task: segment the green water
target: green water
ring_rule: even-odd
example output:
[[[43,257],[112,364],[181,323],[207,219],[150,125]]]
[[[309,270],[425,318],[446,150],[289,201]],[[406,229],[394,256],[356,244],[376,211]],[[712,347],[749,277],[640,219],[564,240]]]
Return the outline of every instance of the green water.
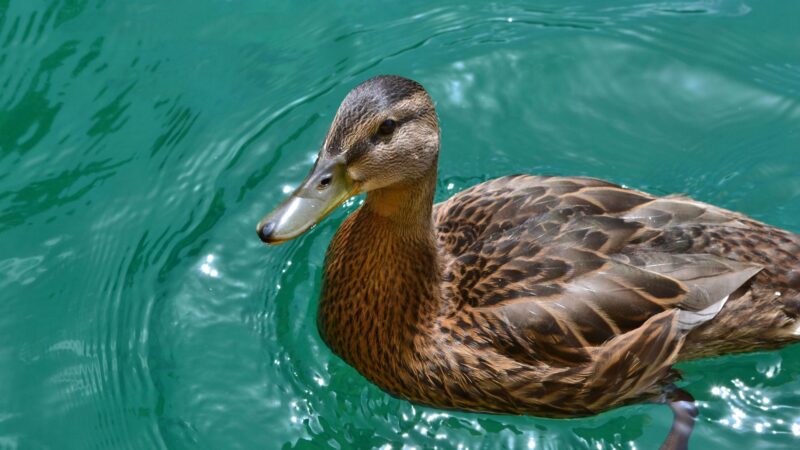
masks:
[[[439,200],[481,180],[512,173],[597,176],[659,194],[681,192],[800,233],[800,1],[592,2],[472,2],[289,2],[201,0],[0,0],[0,449],[232,449],[389,447],[394,448],[654,448],[666,434],[672,417],[666,407],[649,405],[627,407],[582,420],[557,420],[444,412],[393,399],[366,381],[324,347],[315,328],[316,300],[324,251],[339,222],[358,205],[351,201],[303,238],[273,249],[263,246],[255,235],[256,222],[305,176],[343,95],[360,81],[380,73],[396,73],[422,81],[436,101],[442,124]],[[685,363],[685,386],[700,402],[700,416],[692,443],[694,448],[797,448],[800,444],[800,345],[779,351]]]

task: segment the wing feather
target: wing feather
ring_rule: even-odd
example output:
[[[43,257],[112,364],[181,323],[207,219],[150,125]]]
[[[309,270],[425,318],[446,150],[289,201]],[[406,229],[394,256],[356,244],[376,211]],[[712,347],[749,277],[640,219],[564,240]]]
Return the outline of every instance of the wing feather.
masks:
[[[677,331],[683,333],[713,318],[731,294],[761,270],[759,266],[706,254],[673,254],[655,250],[642,251],[630,243],[651,239],[660,232],[655,226],[664,226],[682,220],[699,219],[720,224],[724,219],[718,212],[698,207],[682,199],[654,199],[646,194],[590,179],[518,177],[497,180],[474,187],[437,209],[440,242],[445,252],[456,252],[445,269],[445,294],[477,312],[501,321],[514,330],[516,341],[510,351],[517,355],[526,351],[536,358],[560,365],[581,364],[591,360],[594,353],[616,339],[639,329],[656,316],[669,311]],[[500,194],[497,203],[487,202],[492,191]]]

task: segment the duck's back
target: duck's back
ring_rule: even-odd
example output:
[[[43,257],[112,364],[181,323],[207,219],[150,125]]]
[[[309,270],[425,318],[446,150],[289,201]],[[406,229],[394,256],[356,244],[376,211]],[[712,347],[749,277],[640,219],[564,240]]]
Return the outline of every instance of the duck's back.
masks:
[[[746,216],[682,197],[656,197],[597,179],[521,176],[498,178],[470,188],[435,206],[434,215],[440,251],[445,264],[443,293],[459,310],[499,317],[518,337],[508,350],[518,356],[532,352],[538,361],[545,356],[568,365],[589,357],[590,351],[616,337],[640,328],[647,320],[673,307],[682,310],[683,329],[689,333],[680,349],[679,359],[776,347],[797,340],[800,309],[800,236],[754,221]]]

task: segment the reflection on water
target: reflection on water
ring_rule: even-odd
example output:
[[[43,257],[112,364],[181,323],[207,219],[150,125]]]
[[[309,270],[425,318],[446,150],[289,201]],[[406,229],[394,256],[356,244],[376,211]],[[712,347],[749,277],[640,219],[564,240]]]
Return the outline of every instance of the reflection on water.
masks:
[[[210,255],[206,255],[204,262],[201,264],[200,269],[201,272],[213,278],[219,277],[219,271],[212,265],[215,259],[213,254],[208,254]]]
[[[424,409],[387,396],[330,353],[315,330],[316,298],[325,249],[338,223],[362,201],[354,198],[304,237],[276,248],[263,248],[252,229],[259,218],[302,180],[311,165],[340,100],[358,82],[378,73],[396,73],[419,79],[435,98],[442,125],[439,200],[490,177],[520,172],[601,177],[660,194],[681,192],[800,232],[800,133],[800,66],[795,1],[766,6],[739,1],[608,2],[566,6],[559,2],[449,3],[403,2],[383,5],[273,2],[33,0],[0,3],[0,287],[3,293],[0,324],[0,440],[1,448],[466,448],[651,448],[662,440],[672,419],[667,408],[643,404],[576,421],[481,415]],[[700,402],[701,417],[691,444],[698,448],[794,448],[800,440],[798,347],[773,352],[684,363],[685,385]]]

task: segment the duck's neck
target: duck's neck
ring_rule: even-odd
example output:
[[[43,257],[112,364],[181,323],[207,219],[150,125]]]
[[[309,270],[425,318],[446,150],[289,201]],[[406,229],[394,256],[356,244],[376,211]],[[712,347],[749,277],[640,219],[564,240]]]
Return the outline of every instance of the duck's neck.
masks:
[[[422,334],[417,330],[428,326],[436,317],[440,307],[440,272],[433,226],[432,209],[436,173],[434,167],[431,174],[417,183],[369,192],[363,206],[346,219],[336,234],[328,250],[319,311],[319,326],[322,337],[332,349],[369,378],[373,378],[398,362],[402,351],[413,351],[415,338]]]
[[[389,187],[369,192],[363,206],[359,212],[381,220],[382,225],[392,228],[394,232],[402,234],[406,238],[422,240],[435,238],[432,221],[432,207],[436,184],[435,168],[433,174],[417,182],[397,187]]]

